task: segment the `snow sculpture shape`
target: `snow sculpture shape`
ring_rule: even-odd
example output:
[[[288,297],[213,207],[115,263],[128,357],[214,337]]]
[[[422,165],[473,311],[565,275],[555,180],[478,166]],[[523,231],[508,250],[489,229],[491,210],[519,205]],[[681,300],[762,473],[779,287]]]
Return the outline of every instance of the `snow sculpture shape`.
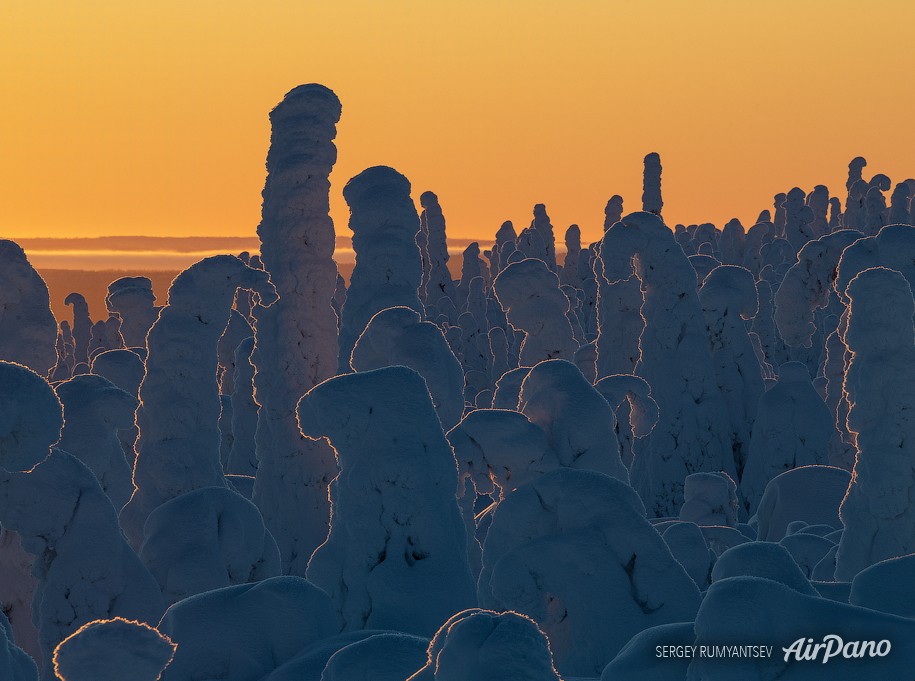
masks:
[[[342,314],[340,329],[339,368],[346,371],[355,342],[375,313],[393,306],[405,306],[422,313],[423,308],[417,296],[422,276],[421,256],[413,236],[420,230],[419,218],[410,195],[410,181],[394,169],[384,166],[375,166],[350,179],[342,192],[350,208],[350,228],[353,232],[353,247],[357,256]]]
[[[852,279],[868,268],[883,267],[900,272],[912,286],[915,282],[915,227],[907,225],[887,225],[875,236],[858,240],[844,250],[840,258],[834,286],[841,299],[847,302],[846,290]]]
[[[542,429],[533,423],[524,415],[516,411],[500,409],[478,409],[471,412],[455,427],[447,435],[458,462],[460,486],[465,486],[465,479],[469,479],[477,495],[491,495],[498,500],[503,499],[508,492],[561,465],[549,444]]]
[[[649,383],[660,412],[659,422],[649,437],[645,478],[633,481],[645,501],[649,514],[663,517],[676,516],[683,499],[683,484],[687,474],[703,471],[724,471],[733,477],[735,470],[729,443],[726,406],[717,385],[706,331],[697,293],[695,272],[671,232],[658,216],[643,212],[628,215],[605,233],[602,249],[603,274],[612,284],[636,274],[644,297],[640,313],[646,322],[639,341],[641,356],[637,373]]]
[[[263,520],[256,506],[237,493],[226,488],[210,487],[186,493],[162,504],[150,514],[144,527],[144,539],[139,555],[160,586],[167,605],[199,593],[227,586],[257,581],[280,575],[280,558],[276,543],[264,526]]]
[[[799,362],[787,362],[780,367],[776,384],[761,396],[749,446],[749,455],[740,486],[745,508],[750,515],[754,514],[770,480],[785,471],[803,466],[827,463],[829,442],[835,430],[832,414],[813,386],[806,366]]]
[[[644,440],[652,431],[657,423],[659,416],[658,405],[650,395],[650,387],[645,380],[637,376],[626,374],[617,374],[599,380],[594,386],[615,411],[617,421],[615,430],[621,447],[621,460],[629,468],[642,465],[643,461],[635,464],[644,445]],[[628,428],[622,424],[628,424]]]
[[[429,643],[427,639],[396,632],[383,632],[345,646],[330,657],[319,681],[402,681],[425,662]]]
[[[716,268],[707,276],[698,294],[705,318],[711,353],[719,387],[727,405],[730,427],[730,442],[737,473],[742,474],[750,443],[750,433],[756,417],[757,406],[764,390],[762,369],[747,330],[747,322],[757,314],[759,308],[756,285],[752,275],[746,268],[732,265],[724,265]]]
[[[439,630],[428,647],[428,659],[424,667],[408,678],[407,681],[503,681],[507,679],[514,681],[561,681],[554,666],[549,642],[541,629],[527,616],[513,612],[499,613],[487,610],[473,609],[454,614]]]
[[[121,320],[120,332],[127,347],[136,347],[145,346],[146,335],[158,316],[161,307],[154,304],[156,300],[150,278],[141,277],[123,277],[109,284],[105,302],[108,312]]]
[[[804,245],[798,254],[798,261],[789,269],[775,294],[775,319],[781,338],[790,346],[811,347],[812,339],[817,329],[814,320],[815,310],[826,308],[830,302],[839,261],[845,249],[864,235],[856,230],[839,230]]]
[[[693,522],[700,526],[715,526],[736,527],[738,517],[738,503],[735,483],[727,474],[702,472],[689,475],[685,481],[685,500],[680,510],[679,518],[683,521]]]
[[[93,621],[83,626],[59,644],[54,652],[54,672],[63,681],[122,681],[128,673],[133,681],[157,681],[174,656],[176,645],[166,636],[147,624],[120,618]]]
[[[720,254],[722,264],[738,265],[742,265],[744,258],[744,244],[746,237],[744,228],[738,219],[734,218],[726,223],[719,238]]]
[[[117,434],[121,430],[129,430],[134,424],[134,414],[138,405],[138,400],[103,377],[88,374],[75,377],[58,385],[55,390],[63,406],[65,421],[58,447],[79,459],[91,469],[116,510],[126,505],[133,491],[131,467],[125,457],[123,446]]]
[[[915,506],[912,501],[915,488],[915,432],[908,416],[915,407],[915,329],[912,318],[915,308],[909,283],[900,273],[884,268],[873,268],[860,273],[849,284],[846,294],[850,300],[848,324],[845,339],[851,358],[845,378],[845,391],[851,402],[848,417],[848,427],[856,435],[857,455],[851,483],[841,507],[840,515],[845,528],[836,557],[836,580],[848,581],[866,567],[882,560],[915,552]]]
[[[99,321],[92,325],[90,332],[90,339],[88,349],[88,355],[90,359],[99,353],[109,350],[118,349],[124,347],[124,342],[120,332],[120,319],[112,316],[105,320]],[[81,373],[75,370],[74,373]],[[77,363],[77,368],[81,365]]]
[[[309,646],[339,632],[340,622],[328,595],[302,578],[289,576],[271,578],[252,584],[236,585],[203,593],[173,604],[163,616],[158,629],[177,645],[174,659],[162,676],[162,681],[186,681],[190,679],[218,679],[222,681],[248,681],[261,679]]]
[[[158,586],[124,538],[118,525],[116,513],[93,473],[76,458],[59,450],[54,451],[27,473],[0,469],[0,522],[21,535],[23,548],[36,557],[34,572],[40,581],[34,602],[33,618],[38,625],[47,678],[53,650],[58,643],[82,625],[94,619],[121,616],[154,624],[165,609]]]
[[[354,371],[368,371],[388,366],[400,365],[408,367],[420,374],[426,382],[433,404],[445,430],[449,430],[459,422],[463,414],[464,405],[463,392],[464,377],[460,364],[453,354],[439,328],[433,323],[423,321],[416,311],[406,307],[392,307],[374,315],[357,341],[352,354],[350,365]]]
[[[806,205],[806,197],[804,191],[796,187],[788,192],[785,202],[785,238],[791,245],[795,251],[799,251],[807,242],[821,235],[815,231],[813,225],[816,216],[810,206]]]
[[[521,366],[529,367],[548,359],[561,359],[572,360],[578,345],[575,341],[571,324],[567,316],[569,301],[560,289],[558,279],[540,259],[528,258],[519,262],[512,263],[503,269],[493,283],[493,290],[512,327],[524,333],[519,360]]]
[[[420,202],[423,210],[420,218],[423,229],[427,234],[429,265],[428,274],[424,270],[423,285],[424,302],[428,310],[437,306],[440,299],[444,297],[454,301],[456,297],[454,284],[447,266],[449,258],[446,233],[446,222],[437,196],[431,190],[421,193]]]
[[[886,201],[881,189],[877,186],[871,186],[865,194],[864,203],[864,220],[863,231],[869,235],[875,235],[883,226],[887,224],[887,210]]]
[[[913,188],[909,182],[905,181],[897,184],[891,197],[891,204],[888,216],[888,224],[910,224],[908,207]]]
[[[605,231],[622,218],[623,212],[623,198],[618,195],[614,195],[608,200],[604,211],[605,217],[603,227]]]
[[[611,375],[633,373],[639,360],[639,338],[644,327],[644,321],[641,315],[642,296],[638,277],[632,274],[618,281],[611,282],[604,273],[603,262],[605,248],[613,248],[607,245],[606,233],[611,227],[605,225],[605,236],[599,243],[593,265],[593,274],[596,281],[597,296],[596,305],[597,336],[596,345],[597,352],[596,371],[598,380]],[[613,258],[608,249],[606,258]]]
[[[280,548],[284,571],[303,575],[312,550],[326,538],[328,518],[327,484],[335,473],[332,451],[323,443],[305,440],[299,433],[295,417],[296,401],[312,387],[335,374],[338,366],[337,317],[332,306],[338,273],[333,258],[335,239],[333,222],[329,215],[329,175],[337,157],[333,141],[341,112],[340,102],[332,91],[319,84],[306,84],[292,89],[271,113],[271,145],[267,157],[267,178],[263,192],[262,219],[258,229],[261,257],[280,298],[270,307],[255,306],[257,334],[251,362],[255,367],[256,400],[260,406],[256,436],[258,464],[254,498]]]
[[[518,410],[545,432],[548,442],[561,466],[571,468],[592,470],[607,474],[628,484],[630,475],[620,459],[620,447],[615,433],[616,419],[613,409],[603,397],[585,378],[573,363],[563,360],[548,360],[535,365],[522,383]]]
[[[23,249],[14,242],[0,239],[0,307],[0,359],[23,364],[42,376],[47,376],[56,361],[57,323],[51,310],[48,287],[29,262]]]
[[[661,190],[661,179],[662,169],[660,157],[655,151],[645,156],[644,161],[643,187],[642,202],[643,207],[642,210],[660,216],[663,205]]]
[[[298,414],[303,435],[328,438],[336,453],[341,472],[331,484],[332,525],[326,542],[315,551],[308,566],[307,579],[328,592],[349,629],[380,628],[430,636],[449,614],[474,604],[472,579],[467,560],[465,531],[456,500],[457,466],[421,376],[409,368],[397,366],[335,377],[313,388],[299,403]]]
[[[670,552],[660,535],[646,520],[643,506],[632,487],[598,472],[558,468],[515,490],[497,507],[484,546],[482,570],[478,585],[480,606],[499,610],[510,609],[531,616],[549,637],[557,668],[565,675],[596,676],[633,635],[652,625],[693,619],[700,600],[698,588]]]
[[[263,304],[269,305],[276,300],[276,293],[264,271],[251,268],[234,256],[222,255],[204,259],[181,273],[171,284],[167,303],[147,337],[148,353],[145,376],[140,388],[141,405],[137,411],[136,422],[140,431],[133,480],[136,489],[121,513],[121,523],[132,546],[140,547],[145,519],[157,506],[183,493],[203,487],[225,485],[220,458],[220,434],[218,428],[220,403],[216,381],[218,340],[224,329],[238,288],[250,289],[258,293]]]
[[[578,278],[578,266],[581,256],[581,233],[578,225],[572,225],[566,230],[565,237],[566,255],[564,259],[560,276],[560,280],[562,284],[580,288],[580,282]]]
[[[517,237],[516,246],[525,258],[539,259],[546,264],[550,271],[556,272],[555,238],[552,226],[544,204],[535,204],[533,211],[533,219],[530,226],[524,229]]]
[[[74,343],[74,358],[76,363],[88,363],[88,354],[91,332],[93,324],[89,312],[88,303],[82,294],[73,291],[65,299],[65,305],[73,307],[73,319],[72,332]]]

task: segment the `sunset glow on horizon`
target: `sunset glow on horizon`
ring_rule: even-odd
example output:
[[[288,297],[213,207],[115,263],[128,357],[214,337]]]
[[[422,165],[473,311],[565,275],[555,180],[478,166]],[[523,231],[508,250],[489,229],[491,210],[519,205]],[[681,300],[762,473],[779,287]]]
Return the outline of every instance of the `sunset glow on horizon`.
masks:
[[[781,190],[825,184],[844,201],[847,161],[860,154],[868,159],[865,177],[880,172],[902,181],[915,153],[911,124],[915,101],[910,65],[915,4],[908,2],[770,2],[761,4],[696,1],[528,3],[495,6],[475,1],[452,6],[413,2],[376,3],[106,2],[63,3],[39,0],[0,7],[0,86],[5,104],[0,109],[0,234],[6,237],[129,235],[253,236],[259,219],[269,133],[268,113],[294,85],[319,81],[334,90],[342,101],[331,201],[337,232],[348,236],[344,183],[369,165],[391,165],[412,180],[414,201],[427,189],[439,195],[452,237],[487,239],[509,218],[519,230],[530,222],[532,205],[545,202],[558,236],[576,222],[589,242],[600,234],[605,202],[615,192],[624,196],[626,212],[640,208],[642,157],[659,151],[663,164],[664,216],[669,224],[741,219],[747,227]]]

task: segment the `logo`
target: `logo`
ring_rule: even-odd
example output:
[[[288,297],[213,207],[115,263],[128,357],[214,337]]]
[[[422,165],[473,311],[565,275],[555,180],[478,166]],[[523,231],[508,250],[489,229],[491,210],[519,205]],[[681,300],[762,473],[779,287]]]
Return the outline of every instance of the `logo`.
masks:
[[[846,659],[884,657],[891,651],[891,644],[890,640],[872,641],[850,641],[846,642],[838,635],[831,634],[823,637],[822,643],[814,643],[812,638],[800,638],[786,648],[782,648],[785,662],[789,661],[792,657],[797,661],[816,661],[822,653],[822,664],[840,655]]]

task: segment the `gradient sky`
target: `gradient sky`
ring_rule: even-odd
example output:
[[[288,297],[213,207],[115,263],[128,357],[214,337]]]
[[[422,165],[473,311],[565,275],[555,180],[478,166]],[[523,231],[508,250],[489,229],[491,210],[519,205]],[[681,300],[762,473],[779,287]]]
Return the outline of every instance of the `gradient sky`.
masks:
[[[734,215],[749,224],[778,191],[824,183],[843,197],[847,162],[857,154],[869,160],[864,176],[883,171],[895,181],[915,174],[914,2],[899,1],[693,0],[462,2],[161,0],[7,0],[0,7],[0,231],[5,236],[90,236],[111,234],[252,235],[258,222],[269,133],[268,112],[290,88],[303,82],[322,82],[336,91],[344,106],[337,139],[339,158],[332,180],[332,211],[339,233],[346,234],[347,209],[340,193],[346,180],[372,164],[392,165],[412,180],[415,199],[427,188],[439,194],[452,236],[489,237],[505,219],[528,225],[533,203],[545,202],[558,233],[576,221],[588,240],[599,234],[605,201],[613,192],[625,196],[627,211],[640,208],[642,156],[658,150],[664,166],[664,213],[668,222],[725,221]]]

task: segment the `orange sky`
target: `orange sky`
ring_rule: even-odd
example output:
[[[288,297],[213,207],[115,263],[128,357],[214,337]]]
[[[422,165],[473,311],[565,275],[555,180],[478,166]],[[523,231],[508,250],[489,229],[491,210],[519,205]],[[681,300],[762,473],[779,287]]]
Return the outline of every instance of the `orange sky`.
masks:
[[[11,0],[0,4],[0,228],[3,236],[91,236],[109,234],[253,235],[258,220],[269,131],[267,113],[293,85],[317,80],[334,89],[343,101],[332,201],[338,231],[345,234],[347,211],[340,192],[345,181],[369,165],[390,164],[412,179],[415,199],[426,188],[438,192],[453,236],[490,237],[505,218],[526,226],[534,203],[545,202],[559,234],[572,221],[581,224],[587,240],[599,234],[604,202],[614,192],[625,196],[627,211],[640,208],[641,159],[649,150],[662,153],[667,222],[723,221],[736,215],[749,224],[777,191],[823,183],[843,195],[847,161],[858,153],[870,160],[865,176],[883,171],[896,181],[915,174],[914,3],[910,0],[765,0],[635,0],[463,2],[162,0]]]

